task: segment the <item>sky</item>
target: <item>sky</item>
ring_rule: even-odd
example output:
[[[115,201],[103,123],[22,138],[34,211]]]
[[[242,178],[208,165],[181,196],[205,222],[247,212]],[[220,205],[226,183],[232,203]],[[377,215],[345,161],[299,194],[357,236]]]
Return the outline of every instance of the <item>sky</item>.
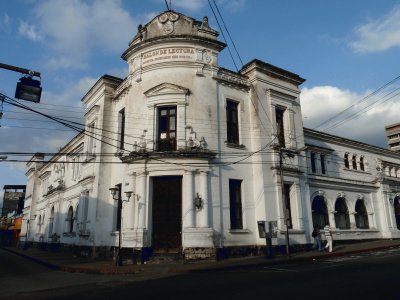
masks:
[[[358,0],[215,0],[240,56],[234,56],[237,68],[255,58],[295,73],[307,80],[301,86],[301,101],[304,126],[381,147],[387,148],[384,126],[400,122],[400,97],[397,92],[400,88],[400,16],[400,1]],[[124,78],[127,74],[127,64],[121,57],[129,42],[136,33],[139,24],[145,24],[167,8],[164,0],[15,0],[0,2],[0,62],[40,72],[43,91],[41,103],[23,103],[49,115],[68,118],[77,122],[83,122],[83,110],[81,99],[98,78],[105,74]],[[35,114],[3,104],[3,117],[0,121],[0,152],[36,152],[53,153],[66,144],[76,133]],[[211,27],[220,30],[207,0],[171,0],[172,9],[199,20],[208,15]],[[26,163],[0,161],[0,188],[7,184],[26,184]],[[15,86],[22,74],[0,69],[0,92],[14,98]],[[237,70],[226,48],[220,55],[219,64],[226,69]],[[8,160],[14,159],[25,160],[30,158],[8,155]],[[234,53],[233,45],[228,38],[228,43]],[[0,191],[0,208],[2,200]]]

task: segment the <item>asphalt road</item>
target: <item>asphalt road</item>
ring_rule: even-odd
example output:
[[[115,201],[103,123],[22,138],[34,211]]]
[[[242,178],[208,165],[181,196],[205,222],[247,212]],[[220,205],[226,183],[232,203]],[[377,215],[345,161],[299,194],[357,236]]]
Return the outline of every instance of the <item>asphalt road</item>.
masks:
[[[8,262],[7,267],[13,267],[14,263],[23,264],[22,269],[26,267],[30,270],[24,275],[12,274],[12,280],[17,280],[22,278],[24,282],[33,280],[39,285],[42,280],[49,280],[59,286],[36,288],[32,290],[27,289],[14,294],[19,299],[69,299],[73,297],[79,299],[224,299],[237,299],[246,300],[251,298],[264,299],[400,299],[400,278],[398,274],[400,269],[400,250],[396,249],[366,254],[336,258],[329,260],[319,260],[307,263],[293,263],[265,266],[257,266],[216,271],[205,271],[177,276],[141,281],[135,281],[135,275],[115,276],[110,276],[79,274],[71,274],[46,270],[39,266],[34,266],[29,263],[16,262],[23,259],[18,257],[13,261]],[[3,291],[3,281],[6,277],[3,267],[3,251],[0,251],[0,287]],[[59,281],[64,281],[64,285],[60,285]]]

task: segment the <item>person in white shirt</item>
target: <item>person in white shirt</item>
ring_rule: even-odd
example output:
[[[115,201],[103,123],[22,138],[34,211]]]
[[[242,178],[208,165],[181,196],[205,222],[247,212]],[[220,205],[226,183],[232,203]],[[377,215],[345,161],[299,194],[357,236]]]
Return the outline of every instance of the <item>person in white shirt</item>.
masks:
[[[326,225],[324,228],[324,232],[326,240],[327,240],[327,243],[324,249],[329,248],[329,252],[332,252],[333,244],[332,234],[331,229],[329,225]]]

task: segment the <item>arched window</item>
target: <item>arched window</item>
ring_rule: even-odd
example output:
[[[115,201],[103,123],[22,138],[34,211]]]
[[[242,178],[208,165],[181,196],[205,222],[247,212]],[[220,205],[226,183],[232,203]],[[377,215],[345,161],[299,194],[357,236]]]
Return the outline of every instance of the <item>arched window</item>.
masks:
[[[320,229],[324,228],[324,226],[329,224],[329,220],[327,208],[324,198],[324,197],[320,196],[316,196],[313,200],[312,205],[312,212],[313,226]]]
[[[49,223],[49,227],[48,234],[50,237],[53,233],[54,216],[54,207],[52,207],[50,214]]]
[[[355,170],[357,170],[357,159],[356,155],[353,155],[352,158],[352,168]]]
[[[350,154],[346,153],[345,152],[344,159],[345,168],[349,168],[349,155]]]
[[[346,203],[345,198],[339,198],[336,200],[335,207],[335,211],[336,211],[335,215],[335,219],[336,227],[340,229],[350,229],[350,222],[348,210]]]
[[[396,196],[394,200],[394,207],[395,215],[397,226],[397,227],[400,231],[400,196]]]
[[[72,233],[74,229],[74,225],[73,210],[72,206],[70,206],[68,210],[67,219],[66,218],[67,223],[66,226],[67,224],[66,228],[68,233]]]
[[[359,163],[360,165],[360,169],[361,171],[365,171],[364,161],[364,157],[362,156],[361,155]]]
[[[362,229],[368,229],[369,227],[368,216],[366,208],[363,200],[359,199],[361,200],[357,200],[355,207],[355,211],[356,213],[355,215],[356,227]]]

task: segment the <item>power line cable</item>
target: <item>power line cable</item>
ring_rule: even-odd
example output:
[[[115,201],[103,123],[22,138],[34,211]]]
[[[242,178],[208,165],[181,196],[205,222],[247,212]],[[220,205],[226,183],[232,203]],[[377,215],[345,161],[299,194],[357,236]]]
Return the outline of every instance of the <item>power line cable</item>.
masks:
[[[244,64],[239,53],[237,49],[234,41],[226,25],[215,0],[212,0],[213,3],[216,8],[216,9],[221,20],[228,35],[236,53],[241,63],[242,68]]]
[[[317,130],[316,129],[321,127],[329,123],[336,118],[340,116],[343,116],[344,113],[348,111],[354,107],[358,104],[362,103],[366,101],[373,96],[377,94],[387,87],[391,85],[395,82],[400,79],[400,76],[398,76],[386,83],[371,93],[366,96],[362,98],[358,101],[345,109],[334,115],[313,128],[313,129]]]
[[[239,72],[239,69],[236,64],[235,60],[228,44],[228,42],[223,31],[216,14],[215,13],[214,9],[211,4],[210,0],[208,0],[208,2],[214,16],[220,30],[224,40],[226,44],[230,55],[234,65],[237,72]]]
[[[394,91],[393,91],[386,95],[384,97],[377,100],[367,106],[363,108],[359,111],[358,112],[348,116],[339,122],[336,123],[325,129],[327,131],[329,131],[347,122],[362,116],[360,115],[369,111],[374,108],[376,104],[381,104],[390,100],[399,95],[400,95],[400,92],[399,92],[392,96],[386,99],[383,98],[385,97],[400,89],[400,88],[399,88]]]

